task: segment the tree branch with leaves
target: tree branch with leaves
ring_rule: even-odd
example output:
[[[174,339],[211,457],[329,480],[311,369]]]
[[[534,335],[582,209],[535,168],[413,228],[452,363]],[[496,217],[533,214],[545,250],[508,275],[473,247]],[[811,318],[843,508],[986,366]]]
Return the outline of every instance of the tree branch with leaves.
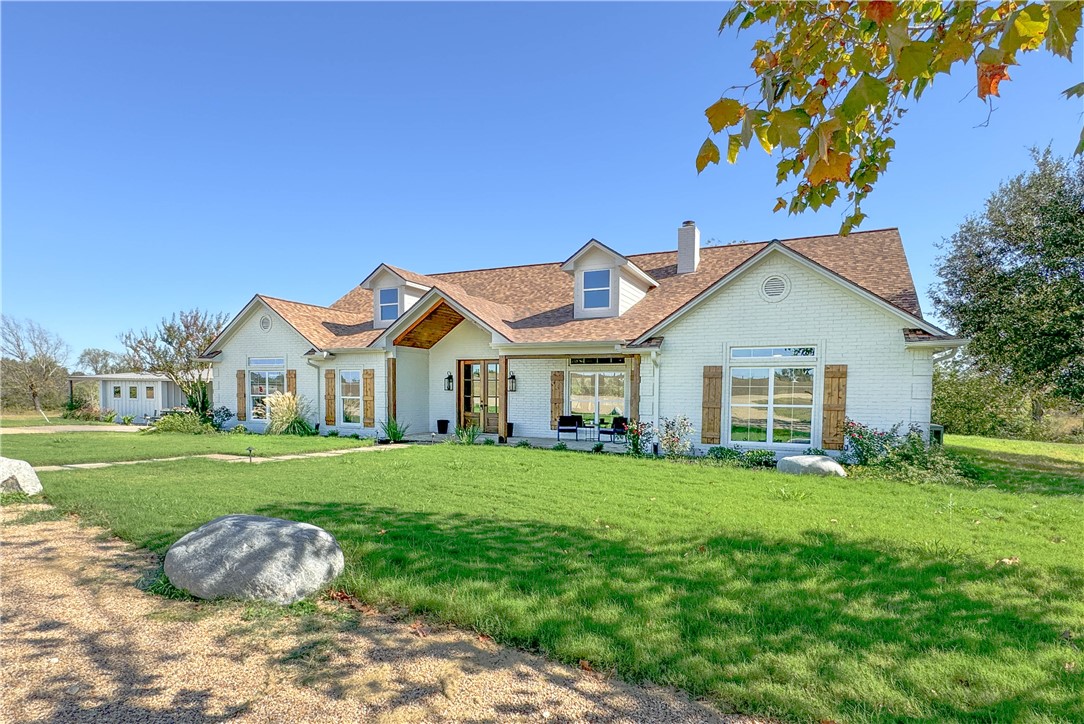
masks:
[[[164,375],[176,384],[188,398],[189,406],[202,415],[206,415],[211,404],[207,392],[211,376],[211,364],[197,359],[225,326],[230,316],[224,313],[213,314],[197,308],[179,312],[167,319],[163,318],[155,330],[145,328],[136,333],[133,329],[118,336],[126,351],[127,359],[138,371]]]
[[[1025,53],[1045,51],[1069,60],[1082,22],[1084,2],[999,0],[992,2],[891,1],[887,0],[814,2],[738,0],[724,17],[719,29],[764,27],[769,35],[753,42],[755,82],[731,88],[704,112],[712,129],[696,157],[697,172],[721,162],[722,154],[713,137],[725,133],[726,160],[733,164],[754,139],[768,154],[778,153],[776,185],[795,185],[776,200],[774,210],[794,214],[830,206],[842,197],[849,204],[839,232],[846,235],[866,218],[860,207],[889,165],[895,144],[892,134],[906,112],[906,103],[917,101],[938,75],[947,74],[959,64],[976,63],[976,93],[981,100],[999,95],[999,83],[1010,79],[1007,71]],[[1065,90],[1065,97],[1084,97],[1084,82]],[[1084,129],[1076,153],[1084,153]]]

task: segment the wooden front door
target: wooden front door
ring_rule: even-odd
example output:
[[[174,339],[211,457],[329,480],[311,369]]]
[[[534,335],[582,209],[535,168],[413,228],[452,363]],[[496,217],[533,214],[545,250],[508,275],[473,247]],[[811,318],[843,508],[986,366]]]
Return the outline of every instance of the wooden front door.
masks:
[[[497,360],[459,360],[459,424],[464,427],[474,426],[487,433],[498,433],[499,411],[500,400],[498,396],[499,364]]]

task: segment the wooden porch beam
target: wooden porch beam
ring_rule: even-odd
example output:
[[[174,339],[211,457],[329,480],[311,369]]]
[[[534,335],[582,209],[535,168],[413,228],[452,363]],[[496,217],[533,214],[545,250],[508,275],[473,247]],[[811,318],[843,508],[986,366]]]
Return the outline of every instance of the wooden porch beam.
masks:
[[[499,441],[506,441],[508,414],[507,410],[508,392],[508,356],[500,356],[498,359],[498,373],[499,379],[497,387],[498,403],[498,437]]]

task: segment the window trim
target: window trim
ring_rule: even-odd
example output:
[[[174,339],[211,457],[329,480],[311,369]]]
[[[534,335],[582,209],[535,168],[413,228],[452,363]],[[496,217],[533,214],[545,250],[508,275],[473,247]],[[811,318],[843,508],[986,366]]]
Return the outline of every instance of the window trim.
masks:
[[[752,343],[729,343],[724,346],[724,384],[721,417],[722,433],[721,440],[728,446],[785,451],[802,450],[812,447],[819,447],[822,442],[823,390],[824,359],[823,354],[827,342],[814,342],[767,344],[759,340]],[[771,442],[774,404],[771,399],[771,393],[774,389],[774,374],[769,375],[768,440],[761,442],[733,440],[731,422],[732,390],[732,371],[736,368],[755,368],[771,370],[781,368],[801,368],[813,370],[813,399],[811,409],[810,443],[779,443]],[[769,357],[733,357],[733,351],[739,349],[769,350],[774,349],[807,349],[813,349],[813,355],[804,355]],[[785,407],[794,405],[780,405]]]
[[[401,297],[401,291],[399,287],[382,287],[377,290],[376,300],[377,304],[378,322],[390,324],[400,317]],[[387,291],[394,292],[396,298],[394,303],[383,301],[383,293]],[[387,318],[384,317],[384,311],[385,307],[394,307],[394,316]]]
[[[613,309],[613,269],[609,267],[601,267],[603,268],[583,269],[581,279],[580,304],[582,309],[588,313],[595,313],[607,311]],[[607,284],[603,287],[595,286],[587,287],[587,274],[605,271],[607,275]],[[607,295],[607,304],[600,306],[589,306],[587,303],[587,296],[588,292],[598,292],[605,291]]]
[[[122,391],[123,385],[112,385],[112,399],[122,399]]]
[[[145,399],[150,400],[155,399],[155,385],[147,385],[145,388]]]
[[[574,368],[570,367],[566,374],[564,407],[568,415],[577,414],[573,412],[571,395],[572,379],[573,374],[588,375],[593,375],[595,380],[594,389],[595,425],[598,426],[598,421],[601,416],[599,405],[599,374],[621,374],[623,378],[623,416],[627,417],[629,407],[630,387],[630,371],[628,365],[611,365],[578,365]]]
[[[360,367],[356,369],[339,369],[336,376],[337,380],[336,384],[337,388],[338,398],[337,420],[338,426],[353,427],[361,428],[364,422],[362,398],[364,393],[363,386],[364,384],[363,373]],[[343,394],[343,373],[356,373],[358,380],[358,396],[350,395]],[[344,402],[348,399],[358,399],[358,422],[345,422]]]

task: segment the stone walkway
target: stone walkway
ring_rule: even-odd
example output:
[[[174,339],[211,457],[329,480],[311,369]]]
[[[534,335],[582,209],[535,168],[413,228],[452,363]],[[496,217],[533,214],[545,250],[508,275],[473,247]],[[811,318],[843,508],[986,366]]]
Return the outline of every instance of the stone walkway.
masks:
[[[50,425],[0,428],[0,434],[48,434],[78,432],[109,432],[132,433],[145,429],[145,426],[133,425]]]
[[[363,452],[381,451],[406,448],[408,445],[396,444],[314,452],[264,457],[253,457],[216,453],[140,460],[82,463],[59,465],[35,466],[36,472],[49,472],[67,470],[94,469],[125,465],[132,465],[193,459],[206,459],[229,463],[249,462],[254,464],[311,458],[325,458]]]

